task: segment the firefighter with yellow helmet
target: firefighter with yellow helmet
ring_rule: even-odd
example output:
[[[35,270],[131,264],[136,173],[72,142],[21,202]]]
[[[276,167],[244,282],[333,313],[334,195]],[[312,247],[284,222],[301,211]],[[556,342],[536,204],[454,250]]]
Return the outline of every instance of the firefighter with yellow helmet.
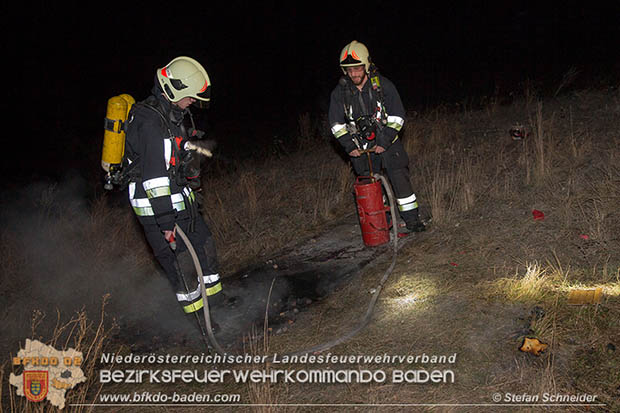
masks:
[[[133,105],[126,123],[126,155],[130,168],[129,199],[132,207],[145,232],[145,236],[176,294],[177,299],[186,313],[196,312],[203,307],[199,280],[191,280],[187,289],[180,281],[176,254],[171,248],[171,242],[175,241],[177,253],[187,249],[180,237],[175,238],[175,223],[186,233],[198,255],[210,304],[217,306],[224,298],[219,274],[215,244],[211,233],[198,210],[196,190],[200,190],[198,152],[210,153],[209,143],[199,140],[203,133],[196,130],[189,106],[200,101],[206,103],[210,101],[211,82],[206,71],[200,63],[190,57],[180,56],[156,71],[154,86],[148,99]],[[192,126],[185,124],[188,119]]]
[[[369,149],[374,172],[384,169],[392,187],[397,201],[399,213],[406,226],[399,228],[401,232],[423,232],[425,228],[419,217],[418,204],[409,179],[409,160],[399,135],[405,121],[405,111],[396,87],[390,80],[378,73],[376,67],[372,62],[367,48],[364,44],[354,40],[343,48],[340,54],[339,64],[344,74],[331,94],[329,111],[328,115],[332,133],[350,157],[354,169],[357,175],[368,176],[370,167],[366,155],[360,156]]]

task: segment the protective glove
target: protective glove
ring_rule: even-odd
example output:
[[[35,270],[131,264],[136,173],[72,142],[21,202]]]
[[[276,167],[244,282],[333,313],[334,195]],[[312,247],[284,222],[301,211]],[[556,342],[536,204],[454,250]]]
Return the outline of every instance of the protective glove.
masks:
[[[204,138],[205,134],[205,132],[194,128],[193,127],[188,130],[190,138],[193,140],[200,140]]]

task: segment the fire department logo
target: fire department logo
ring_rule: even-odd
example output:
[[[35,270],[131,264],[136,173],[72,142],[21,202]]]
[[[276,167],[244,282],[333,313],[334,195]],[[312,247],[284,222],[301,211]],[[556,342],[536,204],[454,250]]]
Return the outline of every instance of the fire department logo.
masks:
[[[16,370],[16,373],[10,372],[9,383],[14,386],[16,395],[25,397],[32,402],[40,402],[47,400],[54,406],[62,410],[65,406],[65,394],[79,384],[87,380],[81,368],[83,361],[81,352],[71,348],[58,350],[37,340],[26,339],[25,347],[21,349],[13,359],[13,365]],[[21,370],[22,374],[16,374]]]
[[[34,402],[38,402],[44,399],[48,395],[49,384],[48,371],[23,371],[23,388],[25,397],[29,400]]]

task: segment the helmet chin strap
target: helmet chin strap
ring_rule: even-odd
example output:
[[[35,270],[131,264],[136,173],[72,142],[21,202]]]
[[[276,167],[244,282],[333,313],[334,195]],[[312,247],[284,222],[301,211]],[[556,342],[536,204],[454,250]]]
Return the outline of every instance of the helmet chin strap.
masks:
[[[178,126],[181,124],[185,114],[189,113],[189,108],[183,109],[178,106],[176,102],[172,102],[165,92],[161,94],[163,95],[170,104],[170,110],[168,114],[168,118],[169,118],[171,122]],[[175,113],[176,112],[180,115],[179,120]],[[193,125],[193,118],[192,123]],[[191,112],[190,115],[191,117]]]
[[[178,126],[182,123],[182,121],[187,114],[189,116],[193,131],[195,128],[195,124],[192,113],[188,107],[183,109],[178,106],[176,102],[172,102],[166,94],[162,92],[161,94],[170,102],[172,110],[170,111],[169,116],[170,120]],[[180,119],[177,119],[174,112],[176,112],[174,109],[178,110],[180,114]]]

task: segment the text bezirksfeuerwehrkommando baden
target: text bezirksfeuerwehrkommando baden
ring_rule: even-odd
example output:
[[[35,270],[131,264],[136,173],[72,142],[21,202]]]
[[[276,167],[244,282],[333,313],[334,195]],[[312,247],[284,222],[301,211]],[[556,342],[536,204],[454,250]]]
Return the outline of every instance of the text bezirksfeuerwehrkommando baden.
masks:
[[[99,371],[99,380],[101,384],[114,383],[134,384],[139,383],[221,383],[233,381],[237,383],[263,383],[267,382],[274,383],[383,383],[387,382],[398,383],[415,383],[419,384],[434,383],[455,383],[455,372],[449,369],[443,370],[434,369],[430,371],[425,369],[395,370],[385,371],[381,369],[374,370],[364,369],[332,369],[328,367],[323,369],[266,369],[243,370],[217,369],[209,370],[185,369],[149,369],[109,370],[103,369]]]

